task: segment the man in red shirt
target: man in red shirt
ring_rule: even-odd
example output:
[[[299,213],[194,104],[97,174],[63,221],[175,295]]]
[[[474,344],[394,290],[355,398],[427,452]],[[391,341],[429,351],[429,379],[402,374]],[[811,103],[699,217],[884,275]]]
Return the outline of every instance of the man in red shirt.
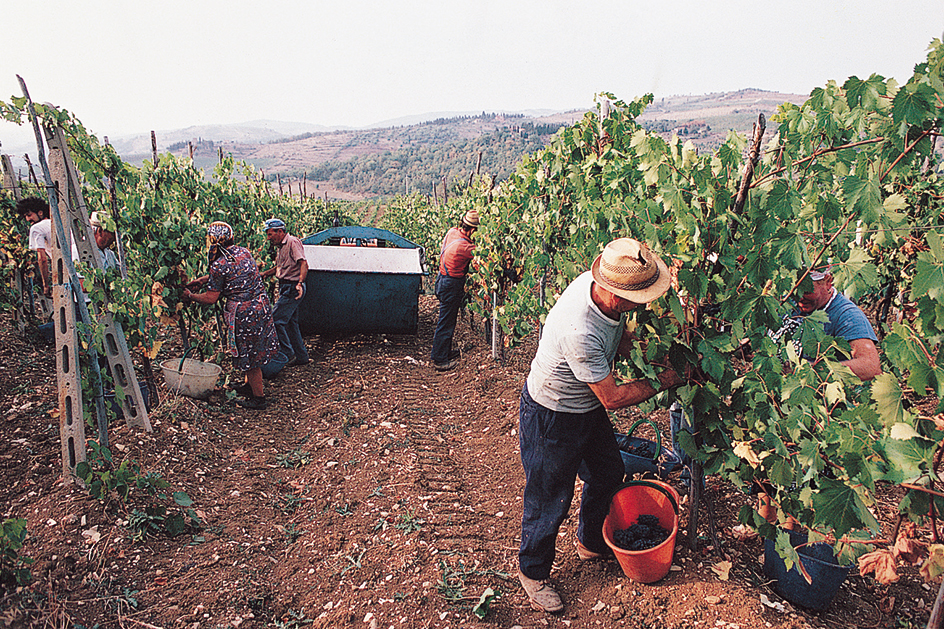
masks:
[[[281,351],[288,359],[287,367],[305,365],[309,363],[309,356],[298,324],[298,308],[301,300],[304,295],[308,266],[305,256],[303,243],[296,237],[287,233],[285,223],[279,218],[269,218],[264,225],[266,236],[269,242],[277,247],[276,266],[261,273],[263,279],[276,275],[279,281],[278,296],[273,315]]]
[[[431,357],[435,368],[441,372],[454,368],[458,363],[459,351],[451,348],[459,310],[464,296],[464,282],[473,255],[474,247],[472,236],[479,223],[478,212],[473,209],[466,213],[459,226],[449,229],[442,243],[440,257],[439,270],[436,282],[436,295],[440,303],[439,318],[434,336]]]

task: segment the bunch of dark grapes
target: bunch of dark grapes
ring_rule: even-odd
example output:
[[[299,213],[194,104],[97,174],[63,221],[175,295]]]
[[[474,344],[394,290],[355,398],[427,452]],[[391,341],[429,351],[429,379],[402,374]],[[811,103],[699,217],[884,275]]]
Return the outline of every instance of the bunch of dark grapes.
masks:
[[[637,523],[625,529],[615,530],[614,535],[614,541],[617,546],[626,550],[635,551],[645,550],[659,545],[669,537],[670,532],[660,525],[658,517],[654,515],[642,514],[637,519]]]

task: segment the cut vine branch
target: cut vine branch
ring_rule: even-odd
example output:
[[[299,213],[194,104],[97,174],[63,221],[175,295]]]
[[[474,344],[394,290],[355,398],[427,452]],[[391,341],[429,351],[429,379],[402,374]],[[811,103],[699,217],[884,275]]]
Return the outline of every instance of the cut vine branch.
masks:
[[[921,140],[929,135],[934,128],[925,131],[909,146],[906,145],[905,149],[878,180],[882,181],[891,171]]]
[[[815,159],[823,155],[850,148],[882,142],[886,139],[883,137],[879,137],[871,139],[855,142],[819,150],[808,156],[791,163],[790,165],[781,167],[766,174],[755,181],[750,187],[755,188],[769,178],[780,174],[791,168],[797,168],[807,162]]]

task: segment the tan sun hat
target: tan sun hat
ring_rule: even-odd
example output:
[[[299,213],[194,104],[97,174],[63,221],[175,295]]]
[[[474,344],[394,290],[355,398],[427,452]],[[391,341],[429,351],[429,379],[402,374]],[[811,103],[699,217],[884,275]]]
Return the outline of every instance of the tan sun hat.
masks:
[[[475,228],[479,227],[479,215],[476,209],[470,209],[465,215],[462,220],[462,224],[468,227]]]
[[[647,303],[663,295],[669,288],[671,281],[670,273],[664,262],[644,244],[630,238],[621,238],[608,243],[603,251],[594,261],[591,268],[593,278],[601,287],[610,292],[635,303]]]

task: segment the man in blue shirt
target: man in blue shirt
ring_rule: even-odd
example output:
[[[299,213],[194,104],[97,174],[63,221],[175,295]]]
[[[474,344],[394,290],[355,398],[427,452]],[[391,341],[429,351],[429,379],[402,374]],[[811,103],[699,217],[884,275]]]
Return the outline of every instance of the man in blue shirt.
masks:
[[[822,309],[829,318],[823,329],[827,335],[846,340],[850,346],[851,357],[840,363],[846,366],[863,382],[871,380],[882,373],[877,346],[878,339],[871,324],[861,309],[849,299],[835,289],[830,267],[810,272],[810,278],[813,282],[813,289],[801,296],[797,303],[797,310],[792,317],[786,319],[784,327],[770,335],[775,341],[786,335],[793,335],[804,317]],[[772,524],[777,522],[777,508],[766,491],[758,494],[758,513]],[[790,517],[784,527],[792,529],[795,525]],[[673,428],[673,441],[675,432]]]
[[[871,380],[881,373],[880,361],[877,349],[878,340],[873,328],[863,312],[850,300],[834,288],[831,270],[827,268],[820,271],[811,271],[810,277],[813,281],[813,290],[803,295],[799,300],[797,306],[800,314],[806,316],[817,310],[824,310],[829,320],[825,327],[825,333],[830,336],[844,339],[850,344],[851,358],[841,362],[864,382]]]

